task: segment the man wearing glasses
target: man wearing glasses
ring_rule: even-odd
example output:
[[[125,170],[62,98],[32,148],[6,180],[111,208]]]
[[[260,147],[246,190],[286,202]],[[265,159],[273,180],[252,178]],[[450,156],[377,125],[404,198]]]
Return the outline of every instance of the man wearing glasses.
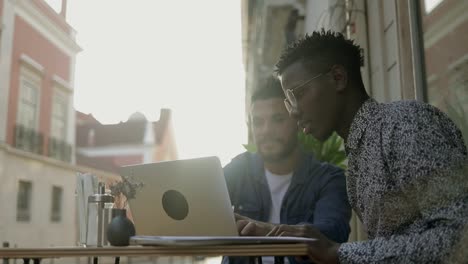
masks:
[[[241,235],[249,235],[266,236],[277,224],[289,224],[298,232],[306,230],[306,226],[312,225],[323,233],[330,239],[337,242],[344,242],[348,240],[351,211],[346,195],[345,177],[342,169],[316,160],[313,155],[302,150],[298,141],[298,128],[295,120],[289,116],[284,104],[285,97],[278,78],[270,78],[267,82],[256,90],[252,96],[251,101],[250,123],[257,151],[253,153],[246,152],[236,157],[224,169],[227,184],[232,203],[237,214],[237,222]],[[248,263],[248,258],[230,257],[228,263]],[[274,258],[263,258],[263,263],[274,263]],[[287,259],[276,258],[278,264]],[[289,262],[296,262],[293,258]],[[229,258],[224,259],[225,264]]]
[[[300,236],[316,238],[316,242],[310,244],[308,257],[316,263],[468,263],[466,248],[468,241],[468,187],[467,150],[460,131],[446,115],[432,106],[417,101],[402,101],[385,104],[379,103],[369,97],[362,82],[360,70],[362,59],[360,48],[341,34],[322,30],[299,40],[285,50],[277,64],[277,71],[287,98],[285,104],[291,116],[295,118],[305,133],[310,134],[321,140],[326,140],[335,130],[345,141],[345,147],[348,157],[347,187],[350,204],[365,225],[370,240],[341,244],[326,237],[321,230],[309,225],[302,234],[289,225],[275,226],[269,235]]]

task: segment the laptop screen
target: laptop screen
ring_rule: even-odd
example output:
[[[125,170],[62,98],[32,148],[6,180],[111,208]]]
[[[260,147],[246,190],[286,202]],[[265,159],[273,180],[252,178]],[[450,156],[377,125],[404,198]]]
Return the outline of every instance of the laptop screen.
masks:
[[[143,183],[143,187],[138,192],[135,199],[129,200],[130,209],[132,213],[137,235],[168,236],[234,236],[238,235],[230,200],[220,161],[217,157],[205,157],[201,158],[160,162],[156,163],[126,166],[121,168],[121,176],[130,177],[134,180]]]

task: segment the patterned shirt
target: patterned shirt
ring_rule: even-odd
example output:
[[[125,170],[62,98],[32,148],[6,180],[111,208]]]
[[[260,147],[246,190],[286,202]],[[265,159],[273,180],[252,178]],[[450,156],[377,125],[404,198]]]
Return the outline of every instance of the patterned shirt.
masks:
[[[414,101],[402,101],[385,104],[378,103],[370,98],[360,108],[353,120],[345,147],[349,160],[347,180],[348,196],[351,205],[366,227],[369,241],[345,243],[340,246],[339,259],[341,263],[440,263],[444,261],[459,262],[460,254],[466,254],[460,239],[468,241],[468,228],[464,229],[468,216],[467,151],[460,132],[450,119],[444,113],[429,105]]]

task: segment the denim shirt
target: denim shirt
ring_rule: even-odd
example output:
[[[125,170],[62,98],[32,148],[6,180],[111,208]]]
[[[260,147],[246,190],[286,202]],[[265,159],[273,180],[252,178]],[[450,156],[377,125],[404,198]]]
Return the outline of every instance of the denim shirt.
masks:
[[[300,164],[293,174],[290,185],[283,199],[280,214],[280,220],[281,224],[293,225],[298,224],[309,224],[314,226],[330,239],[340,243],[347,241],[350,231],[349,223],[351,215],[351,209],[347,199],[346,182],[343,170],[330,164],[320,162],[314,158],[312,154],[303,153]],[[224,173],[231,201],[237,213],[259,221],[267,222],[269,218],[271,203],[270,191],[266,180],[262,158],[257,154],[246,152],[236,157],[224,167]],[[230,263],[248,263],[245,257],[230,257]],[[289,258],[291,263],[295,263],[294,258]]]

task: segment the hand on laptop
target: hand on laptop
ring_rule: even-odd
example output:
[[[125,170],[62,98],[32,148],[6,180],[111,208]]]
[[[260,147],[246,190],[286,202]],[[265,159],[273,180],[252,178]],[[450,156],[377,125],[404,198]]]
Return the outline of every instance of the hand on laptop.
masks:
[[[330,240],[322,234],[319,230],[314,227],[310,225],[275,225],[267,235],[268,236],[286,236],[301,237],[314,238],[318,240],[309,243],[308,250],[308,257],[315,263],[338,263],[338,251],[340,244]],[[304,259],[298,259],[299,263]]]
[[[254,220],[236,213],[235,217],[237,228],[238,231],[241,236],[265,236],[272,230],[275,225],[273,224],[263,222]]]
[[[308,252],[308,258],[309,258],[316,263],[338,263],[338,249],[340,244],[332,241],[327,238],[317,229],[310,225],[286,225],[282,224],[278,225],[257,221],[235,213],[235,218],[238,231],[241,236],[281,236],[304,237],[317,239],[317,241],[311,242],[309,243]],[[304,260],[302,257],[298,257],[298,262],[302,262]]]

